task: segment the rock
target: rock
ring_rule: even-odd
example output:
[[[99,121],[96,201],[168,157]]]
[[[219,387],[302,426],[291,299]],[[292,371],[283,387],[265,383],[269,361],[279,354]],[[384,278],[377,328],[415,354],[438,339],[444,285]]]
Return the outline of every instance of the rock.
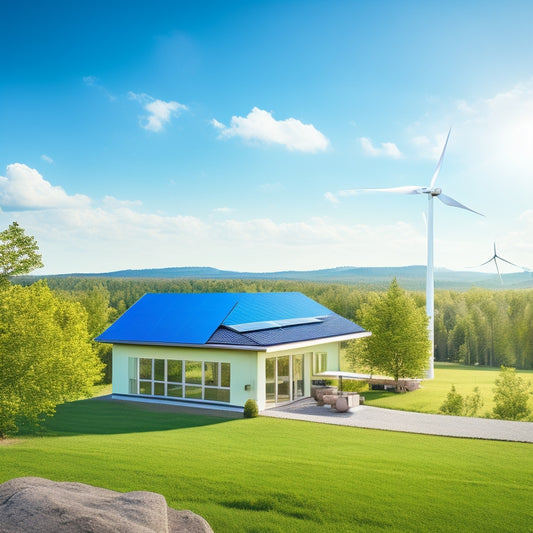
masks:
[[[169,508],[164,497],[160,494],[144,491],[121,493],[80,483],[66,482],[57,482],[35,477],[14,478],[0,485],[0,532],[7,533],[38,532],[43,533],[177,533],[207,533],[212,531],[208,523],[201,517],[189,511],[179,511]]]

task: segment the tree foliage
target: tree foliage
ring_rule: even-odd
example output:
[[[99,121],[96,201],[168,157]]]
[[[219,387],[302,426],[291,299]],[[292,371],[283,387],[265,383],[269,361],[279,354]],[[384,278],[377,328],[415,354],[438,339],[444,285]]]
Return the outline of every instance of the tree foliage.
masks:
[[[16,275],[27,274],[38,268],[43,266],[42,260],[36,240],[33,236],[26,235],[23,229],[17,222],[13,222],[7,229],[0,233],[0,288],[8,286],[10,277]]]
[[[474,288],[462,291],[437,290],[435,296],[435,360],[440,361],[453,361],[465,364],[499,367],[503,364],[521,369],[533,369],[533,289],[497,290]],[[47,279],[50,288],[70,292],[76,300],[85,298],[84,294],[96,287],[101,287],[109,292],[110,322],[117,318],[145,293],[178,292],[268,292],[299,291],[344,317],[361,324],[361,310],[365,304],[371,304],[384,293],[383,287],[376,285],[356,285],[284,280],[186,279],[129,279],[94,277],[54,277]],[[424,292],[408,292],[420,308],[424,307],[425,297]],[[32,278],[18,278],[19,283],[33,282]]]
[[[363,305],[361,313],[363,327],[372,332],[372,336],[363,339],[363,349],[360,361],[374,373],[382,373],[396,379],[423,377],[428,365],[430,345],[427,332],[427,319],[424,309],[418,306],[414,299],[400,287],[395,278],[386,293],[376,297],[373,302]]]
[[[494,400],[495,406],[493,409],[493,418],[512,420],[521,420],[529,416],[531,410],[528,405],[529,398],[530,394],[529,390],[530,384],[517,375],[514,368],[502,367],[498,378],[495,382],[496,386],[494,390]]]
[[[0,437],[16,432],[21,423],[37,424],[42,416],[54,414],[57,404],[89,394],[92,386],[100,378],[102,365],[95,353],[88,338],[86,313],[80,304],[57,297],[44,283],[39,282],[29,287],[14,286],[7,288],[0,293]]]

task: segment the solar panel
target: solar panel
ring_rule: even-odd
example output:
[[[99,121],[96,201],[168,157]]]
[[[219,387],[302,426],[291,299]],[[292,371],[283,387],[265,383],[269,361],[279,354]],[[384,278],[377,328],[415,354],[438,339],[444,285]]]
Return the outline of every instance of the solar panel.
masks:
[[[321,322],[324,319],[321,317],[305,317],[301,318],[296,318],[267,321],[252,322],[239,324],[226,325],[227,328],[240,333],[265,330],[270,329],[286,327],[291,326],[308,324]]]

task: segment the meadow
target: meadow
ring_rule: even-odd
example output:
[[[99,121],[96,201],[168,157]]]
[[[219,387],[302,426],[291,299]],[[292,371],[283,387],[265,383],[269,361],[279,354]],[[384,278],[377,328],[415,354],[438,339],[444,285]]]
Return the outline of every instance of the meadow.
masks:
[[[60,481],[77,481],[120,491],[148,490],[163,494],[171,507],[189,509],[205,517],[216,532],[235,531],[243,532],[474,531],[531,531],[533,527],[533,448],[531,444],[437,437],[333,426],[263,417],[248,419],[188,414],[167,410],[147,410],[138,405],[92,399],[64,404],[37,436],[24,436],[0,446],[0,482],[19,476],[39,476]]]
[[[419,390],[403,394],[381,391],[367,391],[361,392],[367,405],[392,409],[429,413],[439,413],[439,410],[453,384],[458,392],[464,397],[473,394],[474,388],[478,387],[483,404],[476,416],[483,417],[491,413],[494,405],[493,401],[495,381],[498,377],[500,369],[488,367],[478,367],[466,366],[458,364],[437,362],[435,366],[435,379],[423,381]],[[516,373],[527,382],[533,382],[533,371],[522,371]],[[533,412],[533,395],[529,403]]]

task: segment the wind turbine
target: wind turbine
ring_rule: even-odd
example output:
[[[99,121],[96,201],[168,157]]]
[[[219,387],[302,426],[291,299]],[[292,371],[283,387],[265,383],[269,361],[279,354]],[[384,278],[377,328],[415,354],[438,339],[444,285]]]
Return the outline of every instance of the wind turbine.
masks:
[[[460,203],[454,199],[442,193],[441,189],[435,186],[436,181],[440,171],[443,159],[451,132],[450,127],[443,149],[428,187],[420,186],[405,186],[389,188],[365,189],[360,189],[340,191],[338,196],[350,196],[364,191],[375,192],[387,192],[405,194],[426,194],[428,198],[427,233],[427,260],[426,283],[426,312],[429,319],[428,328],[428,336],[431,343],[429,361],[429,366],[426,377],[429,379],[434,379],[434,248],[433,225],[433,199],[437,198],[446,205],[463,209],[482,216],[485,216]]]
[[[492,261],[494,261],[498,275],[499,275],[500,281],[503,285],[503,279],[501,274],[500,271],[498,263],[498,259],[511,265],[521,269],[525,271],[524,267],[522,267],[511,262],[503,258],[497,254],[496,245],[494,242],[494,253],[492,257],[488,260],[480,265],[478,266],[483,266],[491,262]]]

